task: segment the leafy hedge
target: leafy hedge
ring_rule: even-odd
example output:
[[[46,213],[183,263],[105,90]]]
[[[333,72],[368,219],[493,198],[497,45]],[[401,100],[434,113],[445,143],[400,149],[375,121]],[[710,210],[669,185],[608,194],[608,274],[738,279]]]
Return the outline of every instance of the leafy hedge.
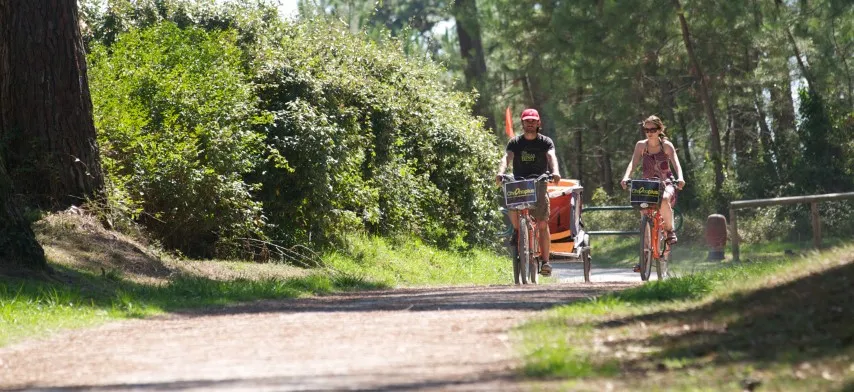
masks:
[[[407,58],[395,42],[377,43],[347,33],[322,21],[285,22],[260,13],[222,10],[188,17],[186,10],[169,14],[146,13],[145,23],[124,23],[134,27],[108,40],[90,42],[90,81],[105,170],[110,183],[111,207],[140,222],[168,247],[196,256],[253,256],[255,239],[286,243],[332,244],[347,232],[363,230],[384,235],[412,233],[434,244],[453,248],[490,242],[498,221],[491,178],[501,150],[481,121],[470,114],[473,97],[442,84],[445,70],[426,60]],[[180,15],[180,24],[171,22],[170,16]],[[91,20],[116,20],[102,16]],[[107,27],[93,26],[96,33]],[[217,24],[204,16],[213,15]]]
[[[305,241],[312,235],[328,240],[347,230],[366,228],[378,233],[413,232],[432,242],[446,245],[487,241],[495,207],[490,197],[492,172],[499,157],[495,140],[470,113],[472,96],[451,91],[440,82],[442,69],[425,61],[407,60],[399,48],[365,41],[325,24],[315,22],[295,25],[259,75],[260,95],[266,109],[273,113],[275,121],[266,131],[268,145],[288,160],[286,166],[270,160],[264,167],[262,199],[269,217],[287,235],[295,235],[296,241]]]
[[[142,30],[133,30],[120,35],[112,47],[95,45],[89,57],[91,86],[96,124],[105,169],[109,178],[111,203],[140,221],[166,246],[193,255],[209,255],[233,252],[228,245],[237,239],[262,236],[261,204],[250,195],[254,185],[243,180],[262,160],[263,142],[262,135],[253,130],[253,123],[263,122],[254,93],[254,87],[240,65],[240,52],[235,43],[235,35],[230,32],[208,32],[195,28],[181,29],[167,22]]]

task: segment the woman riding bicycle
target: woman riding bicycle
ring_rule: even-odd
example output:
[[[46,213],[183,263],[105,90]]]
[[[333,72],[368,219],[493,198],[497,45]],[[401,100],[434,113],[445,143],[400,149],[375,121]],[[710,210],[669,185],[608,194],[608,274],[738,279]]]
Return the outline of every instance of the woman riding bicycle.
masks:
[[[659,211],[663,219],[663,225],[667,233],[667,241],[670,245],[677,243],[677,237],[673,229],[673,212],[672,208],[676,201],[676,194],[675,189],[681,190],[685,185],[683,174],[676,150],[665,134],[666,128],[659,117],[652,115],[643,121],[642,125],[646,138],[637,142],[635,146],[632,159],[629,163],[621,183],[622,188],[626,189],[632,173],[638,161],[642,159],[642,175],[644,179],[651,179],[656,178],[664,182],[665,187]],[[676,176],[675,180],[671,168],[675,169]]]

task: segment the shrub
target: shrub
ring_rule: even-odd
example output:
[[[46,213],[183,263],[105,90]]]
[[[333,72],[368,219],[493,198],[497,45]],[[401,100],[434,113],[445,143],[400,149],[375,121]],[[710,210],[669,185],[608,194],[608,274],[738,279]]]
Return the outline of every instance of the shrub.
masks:
[[[290,234],[290,241],[334,241],[346,232],[362,229],[385,235],[411,232],[437,245],[489,242],[498,222],[492,197],[491,174],[501,152],[493,136],[483,128],[482,120],[471,117],[472,96],[453,92],[440,82],[443,71],[438,65],[422,60],[406,59],[401,49],[393,44],[370,42],[322,22],[310,21],[294,25],[275,53],[270,53],[258,76],[264,108],[274,114],[275,123],[265,129],[267,144],[280,160],[268,160],[257,174],[264,187],[260,197],[271,222],[277,225],[277,237]]]
[[[262,158],[263,138],[252,130],[252,124],[263,123],[251,83],[240,67],[240,52],[236,47],[234,34],[229,32],[208,32],[195,28],[180,29],[172,23],[167,22],[140,30],[132,30],[119,36],[112,47],[95,44],[89,57],[91,86],[96,124],[105,172],[108,178],[110,203],[143,222],[153,236],[166,246],[193,256],[235,255],[241,238],[262,236],[261,205],[250,196],[254,186],[241,177],[256,167]]]

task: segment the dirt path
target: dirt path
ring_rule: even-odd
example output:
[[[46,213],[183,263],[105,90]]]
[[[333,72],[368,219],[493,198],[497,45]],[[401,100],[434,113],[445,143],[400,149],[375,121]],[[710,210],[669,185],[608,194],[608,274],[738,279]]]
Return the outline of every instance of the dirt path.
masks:
[[[99,390],[397,390],[521,390],[526,388],[516,376],[517,359],[510,341],[510,330],[542,309],[626,287],[632,283],[596,283],[592,284],[555,284],[532,287],[504,286],[420,289],[369,292],[285,301],[266,301],[197,313],[173,314],[159,318],[118,322],[93,329],[66,332],[45,340],[31,341],[0,349],[0,389]]]

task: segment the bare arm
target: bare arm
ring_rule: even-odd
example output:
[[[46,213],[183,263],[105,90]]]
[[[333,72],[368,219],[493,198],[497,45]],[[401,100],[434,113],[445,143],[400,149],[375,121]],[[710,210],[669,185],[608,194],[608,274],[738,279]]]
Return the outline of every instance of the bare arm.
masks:
[[[511,165],[515,154],[511,151],[506,151],[505,154],[499,162],[498,170],[496,176],[496,180],[500,186],[501,183],[501,176],[504,175],[508,165]]]
[[[631,174],[641,158],[643,151],[643,140],[636,143],[634,150],[632,158],[628,164],[628,165],[622,180],[621,181],[621,185],[625,190],[626,184],[630,178]]]
[[[552,174],[553,180],[555,182],[559,182],[561,178],[559,170],[558,163],[555,150],[552,149],[547,151],[547,159],[549,170]]]
[[[668,155],[677,175],[677,186],[680,190],[684,187],[685,183],[683,174],[680,162],[677,154],[675,148],[672,143],[666,141],[665,145],[668,149]]]

